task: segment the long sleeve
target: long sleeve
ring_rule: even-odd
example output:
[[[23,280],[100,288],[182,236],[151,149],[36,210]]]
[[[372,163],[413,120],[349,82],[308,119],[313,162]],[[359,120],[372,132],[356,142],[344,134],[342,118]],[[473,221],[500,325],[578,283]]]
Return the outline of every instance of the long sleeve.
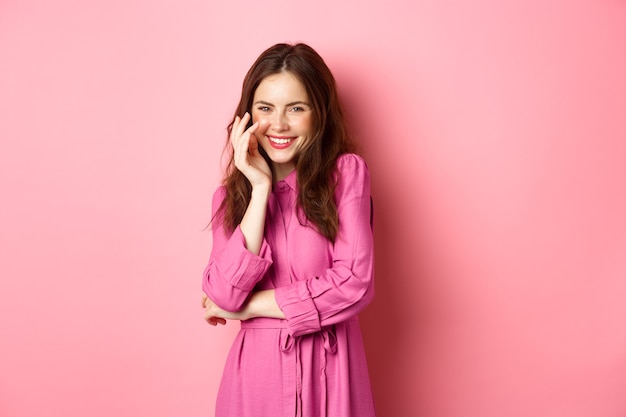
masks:
[[[212,225],[213,244],[209,262],[203,274],[202,289],[209,298],[224,310],[231,311],[237,311],[241,310],[257,282],[262,278],[272,263],[271,249],[264,238],[258,257],[246,249],[244,236],[238,226],[232,234],[228,234],[224,228],[220,217],[214,217],[225,196],[225,187],[219,187],[213,196],[212,207],[214,218]]]
[[[338,181],[335,195],[339,219],[339,231],[332,250],[332,266],[323,273],[300,280],[295,280],[289,285],[276,288],[275,293],[276,301],[286,317],[289,331],[293,336],[297,336],[318,331],[323,327],[344,321],[356,315],[372,300],[374,293],[373,279],[374,265],[373,239],[370,220],[371,210],[369,171],[364,160],[354,154],[345,154],[338,161]]]

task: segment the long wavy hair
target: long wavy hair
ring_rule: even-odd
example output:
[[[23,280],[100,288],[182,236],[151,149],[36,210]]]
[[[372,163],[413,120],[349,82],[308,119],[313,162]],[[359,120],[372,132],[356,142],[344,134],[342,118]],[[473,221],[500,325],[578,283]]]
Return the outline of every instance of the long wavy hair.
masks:
[[[226,229],[232,232],[240,223],[251,199],[252,188],[250,182],[234,165],[233,148],[228,139],[236,116],[241,116],[246,112],[250,113],[255,92],[259,85],[266,77],[286,71],[294,75],[304,86],[312,106],[313,118],[313,133],[296,157],[295,166],[298,190],[296,203],[300,222],[314,225],[318,232],[334,243],[338,230],[338,216],[334,193],[336,185],[335,170],[337,159],[342,154],[355,151],[355,145],[349,132],[332,73],[319,54],[308,45],[301,43],[292,45],[281,43],[273,46],[264,51],[248,71],[243,82],[241,97],[232,120],[227,129],[227,141],[225,150],[228,154],[228,161],[223,182],[226,189],[226,196],[213,219],[220,218]],[[260,151],[270,166],[272,162],[260,146]],[[250,120],[248,127],[253,124]]]

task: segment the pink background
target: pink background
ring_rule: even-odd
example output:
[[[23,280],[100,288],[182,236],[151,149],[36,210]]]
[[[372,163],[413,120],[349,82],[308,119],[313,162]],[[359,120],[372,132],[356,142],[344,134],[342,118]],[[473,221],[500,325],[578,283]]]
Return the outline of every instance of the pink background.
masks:
[[[238,326],[212,329],[200,319],[200,275],[210,250],[210,236],[203,229],[209,219],[210,197],[220,178],[219,162],[225,127],[234,108],[244,72],[262,50],[279,41],[307,41],[323,55],[335,73],[372,172],[376,206],[377,298],[362,320],[379,415],[405,417],[626,417],[626,2],[619,0],[412,1],[204,1],[4,0],[0,2],[0,417],[81,416],[211,416],[225,353]]]

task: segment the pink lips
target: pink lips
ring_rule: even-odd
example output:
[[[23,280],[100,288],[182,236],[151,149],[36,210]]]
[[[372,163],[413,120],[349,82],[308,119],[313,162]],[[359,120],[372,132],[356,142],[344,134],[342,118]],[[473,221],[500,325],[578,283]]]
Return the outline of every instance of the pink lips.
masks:
[[[276,136],[267,136],[269,140],[270,145],[274,148],[277,149],[284,149],[289,147],[295,141],[296,137],[292,137],[286,136],[282,137]]]

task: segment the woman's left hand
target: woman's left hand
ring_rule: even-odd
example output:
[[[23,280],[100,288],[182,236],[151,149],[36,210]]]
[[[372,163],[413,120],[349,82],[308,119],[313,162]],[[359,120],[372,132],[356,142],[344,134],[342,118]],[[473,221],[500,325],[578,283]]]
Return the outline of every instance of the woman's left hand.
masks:
[[[219,324],[224,325],[226,324],[226,320],[243,320],[247,319],[244,312],[230,312],[222,309],[204,294],[202,296],[202,306],[204,309],[204,318],[207,323],[213,326],[215,326]]]

